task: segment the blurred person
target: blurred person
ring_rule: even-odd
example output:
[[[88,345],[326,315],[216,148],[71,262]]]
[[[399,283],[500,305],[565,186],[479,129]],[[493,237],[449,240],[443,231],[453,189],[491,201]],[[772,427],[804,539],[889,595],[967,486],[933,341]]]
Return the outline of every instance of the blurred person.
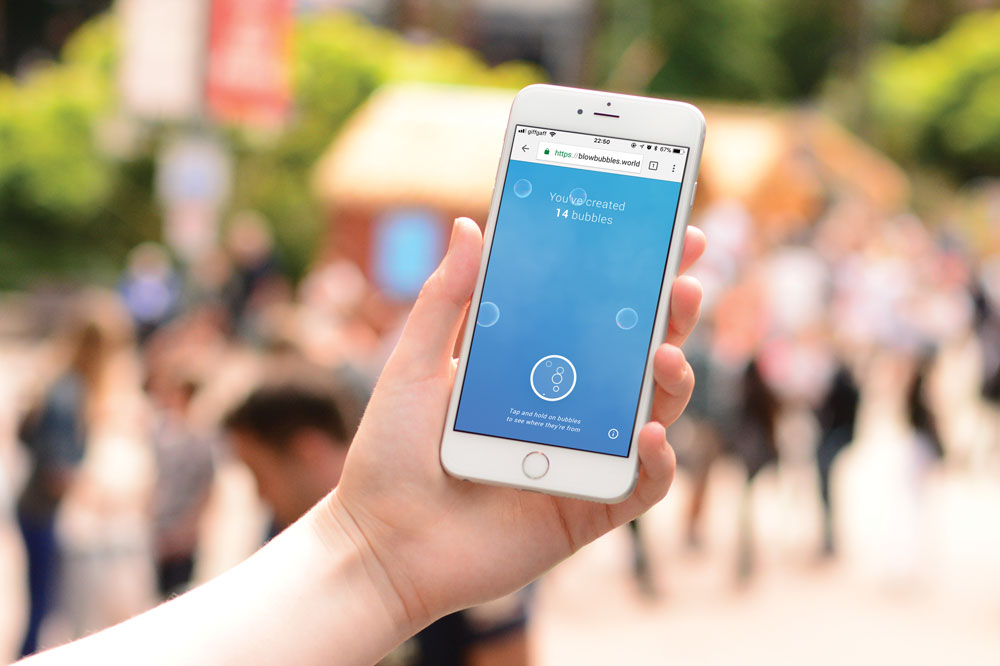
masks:
[[[106,331],[109,347],[98,389],[89,395],[86,445],[83,459],[65,493],[56,514],[56,536],[61,555],[57,607],[43,630],[43,642],[61,642],[116,623],[151,606],[155,601],[150,534],[150,498],[154,478],[147,417],[147,402],[142,391],[142,372],[131,317],[116,293],[95,288],[79,301],[80,308]]]
[[[370,288],[367,280],[358,266],[348,259],[339,259],[319,267],[309,273],[300,284],[298,293],[300,302],[314,309],[324,312],[337,319],[350,319],[359,310]]]
[[[880,573],[885,583],[892,587],[907,588],[917,580],[926,550],[926,503],[928,484],[937,462],[943,458],[943,448],[938,434],[936,415],[929,405],[927,383],[936,356],[929,350],[921,350],[920,354],[898,353],[884,354],[875,368],[882,393],[885,397],[884,408],[895,410],[902,421],[902,429],[892,433],[877,442],[869,442],[871,458],[866,471],[878,485],[878,502],[871,502],[865,511],[873,522],[884,526],[875,543],[878,549]]]
[[[940,350],[963,345],[967,342],[969,331],[975,327],[976,304],[969,288],[973,278],[969,258],[956,240],[946,234],[934,239],[922,227],[920,234],[926,236],[926,246],[918,248],[920,252],[911,255],[912,263],[926,267],[919,274],[920,282],[915,285],[909,315],[911,325],[920,332],[922,347],[936,347]]]
[[[753,450],[764,441],[753,436],[764,431],[756,427],[744,432],[743,426],[761,414],[749,402],[755,398],[748,395],[748,381],[760,374],[755,360],[768,329],[768,309],[759,275],[752,272],[739,283],[729,287],[720,294],[714,312],[710,313],[710,327],[702,331],[705,349],[692,355],[701,377],[693,393],[694,408],[691,415],[699,424],[697,444],[705,448],[693,455],[689,452],[681,458],[694,461],[692,468],[695,484],[686,516],[688,544],[697,545],[700,539],[700,528],[711,467],[719,457],[726,454],[735,456],[746,469],[748,485],[763,465],[762,459],[769,457],[764,450]],[[742,535],[746,524],[739,522]],[[740,562],[748,555],[741,551]]]
[[[340,480],[350,444],[360,422],[366,398],[361,393],[365,388],[356,375],[341,373],[334,379],[328,371],[286,358],[275,368],[270,369],[262,383],[225,417],[225,426],[238,456],[253,472],[261,498],[273,509],[276,532],[295,522],[327,494]],[[526,591],[506,599],[446,616],[421,631],[415,638],[415,655],[404,649],[399,652],[404,663],[422,666],[501,664],[508,666],[527,663],[526,620]]]
[[[632,571],[640,592],[643,596],[649,599],[655,599],[659,593],[654,580],[650,564],[648,549],[645,543],[639,517],[628,524],[633,549],[632,560]]]
[[[346,360],[359,367],[371,365],[375,373],[384,360],[375,358],[380,342],[380,332],[372,320],[369,306],[374,290],[356,264],[346,259],[339,259],[314,269],[302,280],[298,292],[301,307],[295,322],[299,343],[306,356],[326,366],[334,366]]]
[[[137,336],[140,343],[144,342],[150,335],[177,313],[180,303],[182,287],[180,277],[173,268],[169,255],[163,247],[155,243],[150,242],[139,245],[130,252],[124,274],[119,282],[118,291],[133,320]]]
[[[703,284],[705,312],[713,312],[727,290],[739,281],[750,262],[754,259],[756,241],[754,237],[754,222],[747,208],[742,202],[730,199],[715,202],[699,216],[698,224],[708,238],[706,254],[693,269],[692,274]]]
[[[212,369],[223,362],[222,357],[229,347],[226,309],[218,302],[206,300],[190,307],[149,339],[143,351],[142,361],[146,370],[147,382],[151,375],[167,377],[177,363],[181,363],[184,367],[194,369],[203,377],[209,374]]]
[[[778,462],[777,435],[777,421],[781,405],[775,393],[763,377],[758,360],[752,357],[744,369],[740,385],[740,404],[737,419],[731,434],[730,446],[745,469],[746,473],[739,516],[737,573],[741,581],[748,579],[754,571],[754,554],[751,491],[753,481],[764,468]]]
[[[291,288],[281,266],[274,244],[273,236],[263,217],[255,211],[242,211],[231,220],[226,236],[226,247],[232,266],[232,275],[224,293],[234,330],[243,337],[254,338],[256,334],[256,317],[271,304],[288,302],[291,298]]]
[[[58,509],[71,486],[84,457],[88,437],[94,421],[98,398],[115,345],[112,335],[85,305],[81,305],[62,342],[63,367],[21,423],[19,438],[30,454],[30,473],[17,503],[17,514],[28,557],[30,607],[28,624],[21,650],[23,656],[37,651],[41,626],[52,607],[57,591],[61,549],[56,536],[56,517]]]
[[[654,393],[651,422],[641,427],[637,440],[640,470],[635,491],[620,504],[607,505],[467,482],[446,476],[439,462],[439,442],[455,372],[453,349],[469,304],[481,261],[482,235],[473,221],[457,219],[445,258],[419,294],[399,343],[383,373],[348,454],[338,487],[246,562],[208,583],[123,624],[33,658],[33,664],[93,663],[99,661],[202,664],[227,663],[373,663],[407,637],[446,614],[517,590],[593,540],[643,513],[665,496],[672,482],[675,462],[664,431],[682,413],[695,381],[680,348],[697,321],[701,294],[697,281],[685,276],[674,281],[670,297],[672,317],[665,340],[653,356]],[[704,235],[689,227],[680,272],[684,273],[704,250]]]
[[[976,335],[980,343],[982,359],[981,392],[984,399],[994,405],[1000,405],[1000,262],[995,262],[994,266],[984,262],[979,279],[973,284],[973,296],[975,308],[974,326]]]
[[[225,248],[219,247],[213,247],[200,254],[190,262],[187,268],[187,281],[185,297],[186,303],[189,307],[197,306],[206,303],[213,303],[217,302],[224,306],[228,305],[224,299],[224,295],[232,280],[234,269],[229,254]]]
[[[711,329],[703,325],[691,336],[686,353],[697,380],[686,413],[673,428],[687,433],[686,437],[672,433],[680,467],[691,477],[692,489],[684,515],[684,534],[686,547],[694,550],[700,549],[703,543],[701,522],[708,486],[708,477],[714,462],[722,454],[724,443],[723,432],[733,416],[736,405],[735,376],[731,368],[716,355],[711,354],[707,346],[712,337]]]
[[[159,373],[147,377],[147,388],[153,404],[152,441],[156,472],[152,506],[155,562],[159,595],[165,597],[184,591],[192,578],[200,521],[208,501],[214,474],[213,446],[215,439],[214,434],[200,429],[192,421],[189,409],[201,383],[192,369],[176,365],[168,369],[160,366]]]
[[[858,241],[863,239],[858,233],[867,214],[865,206],[849,201],[834,206],[808,235],[772,251],[768,259],[768,287],[771,309],[775,314],[772,337],[763,354],[770,385],[789,413],[801,414],[814,423],[818,432],[815,440],[810,437],[803,447],[814,451],[822,516],[820,557],[832,556],[835,549],[831,477],[834,463],[839,453],[854,439],[854,425],[860,397],[858,388],[849,369],[837,353],[834,333],[844,325],[829,318],[838,262],[849,262]]]
[[[1000,461],[1000,257],[992,257],[983,262],[972,285],[972,294],[974,306],[974,334],[979,347],[980,363],[980,374],[978,392],[982,400],[979,422],[983,435],[983,444],[980,449],[980,459],[995,465]]]
[[[937,419],[929,403],[928,382],[936,357],[935,351],[926,350],[916,357],[909,389],[906,395],[906,409],[908,425],[912,428],[916,443],[926,457],[933,459],[943,459],[945,452],[937,424]]]
[[[162,598],[184,590],[194,574],[197,554],[203,545],[205,519],[216,478],[219,435],[217,420],[222,408],[203,405],[206,392],[219,390],[211,384],[238,363],[231,355],[234,351],[227,339],[227,314],[220,304],[208,298],[197,303],[154,334],[143,351],[145,373],[144,386],[149,405],[149,430],[155,469],[152,504],[154,550],[156,561],[158,592]]]
[[[836,553],[835,529],[831,491],[831,482],[833,465],[840,452],[848,446],[855,438],[855,429],[860,399],[860,391],[848,366],[842,361],[838,361],[838,365],[830,385],[815,412],[816,419],[819,430],[819,441],[816,453],[816,461],[822,512],[822,537],[821,556],[830,557]]]
[[[871,237],[866,246],[860,250],[846,255],[834,266],[834,298],[831,319],[848,346],[859,351],[860,356],[872,355],[878,348],[890,346],[897,340],[902,344],[903,336],[898,334],[900,328],[899,317],[910,277],[908,268],[889,254],[879,238]]]
[[[800,237],[787,241],[769,251],[759,264],[763,275],[763,286],[766,296],[769,326],[772,333],[785,337],[796,335],[825,321],[831,277],[829,268],[821,255],[810,243],[808,238]]]

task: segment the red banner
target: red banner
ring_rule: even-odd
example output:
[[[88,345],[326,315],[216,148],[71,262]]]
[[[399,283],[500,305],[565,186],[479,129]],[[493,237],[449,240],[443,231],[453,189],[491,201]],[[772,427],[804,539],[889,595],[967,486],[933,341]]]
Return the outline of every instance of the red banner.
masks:
[[[290,105],[290,87],[292,0],[212,0],[206,93],[208,112],[221,122],[247,124],[262,127],[276,127],[286,118]]]

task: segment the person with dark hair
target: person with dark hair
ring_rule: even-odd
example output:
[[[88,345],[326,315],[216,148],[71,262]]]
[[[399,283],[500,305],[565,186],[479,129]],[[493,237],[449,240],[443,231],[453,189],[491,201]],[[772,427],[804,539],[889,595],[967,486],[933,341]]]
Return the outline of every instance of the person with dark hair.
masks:
[[[267,377],[224,418],[224,425],[237,454],[248,466],[256,480],[260,495],[273,510],[275,521],[272,531],[276,533],[302,516],[339,482],[351,442],[360,422],[367,396],[356,375],[343,367],[332,380],[325,371],[297,361],[286,361],[265,373]],[[401,650],[401,662],[413,666],[454,666],[488,664],[515,666],[527,663],[526,620],[527,593],[522,591],[494,605],[457,612],[440,619],[416,634],[411,650]]]
[[[349,404],[353,397],[346,390],[324,377],[319,369],[298,366],[293,370],[289,367],[266,380],[224,418],[224,426],[239,458],[248,466],[255,477],[260,495],[272,510],[277,530],[287,527],[305,513],[339,481],[350,442],[357,427],[361,410]]]

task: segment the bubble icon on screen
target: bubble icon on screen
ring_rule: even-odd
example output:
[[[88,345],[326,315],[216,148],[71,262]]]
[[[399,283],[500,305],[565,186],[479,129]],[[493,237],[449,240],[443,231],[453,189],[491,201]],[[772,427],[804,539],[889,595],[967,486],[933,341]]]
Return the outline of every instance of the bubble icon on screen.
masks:
[[[532,183],[526,179],[520,179],[513,185],[513,191],[516,196],[520,198],[526,198],[532,193]]]
[[[556,401],[561,400],[569,396],[575,388],[577,376],[575,367],[566,357],[558,355],[549,355],[538,360],[532,369],[530,377],[530,382],[533,392],[540,398],[547,401]]]
[[[586,201],[587,197],[586,191],[582,188],[574,188],[569,194],[569,198],[571,203],[576,206],[580,206]]]
[[[638,315],[634,309],[627,307],[619,310],[616,316],[616,322],[619,328],[626,330],[632,329],[638,322]]]
[[[479,309],[477,320],[477,325],[483,327],[491,327],[497,323],[500,317],[500,312],[498,307],[495,303],[488,301],[483,301]]]

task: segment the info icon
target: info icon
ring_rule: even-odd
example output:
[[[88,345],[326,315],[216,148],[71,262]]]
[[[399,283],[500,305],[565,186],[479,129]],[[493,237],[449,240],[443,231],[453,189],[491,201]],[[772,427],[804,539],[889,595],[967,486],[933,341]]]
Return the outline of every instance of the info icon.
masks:
[[[533,392],[540,398],[547,401],[558,401],[568,397],[575,387],[577,376],[575,367],[566,357],[559,355],[549,355],[538,360],[532,369],[530,377],[530,382]]]

